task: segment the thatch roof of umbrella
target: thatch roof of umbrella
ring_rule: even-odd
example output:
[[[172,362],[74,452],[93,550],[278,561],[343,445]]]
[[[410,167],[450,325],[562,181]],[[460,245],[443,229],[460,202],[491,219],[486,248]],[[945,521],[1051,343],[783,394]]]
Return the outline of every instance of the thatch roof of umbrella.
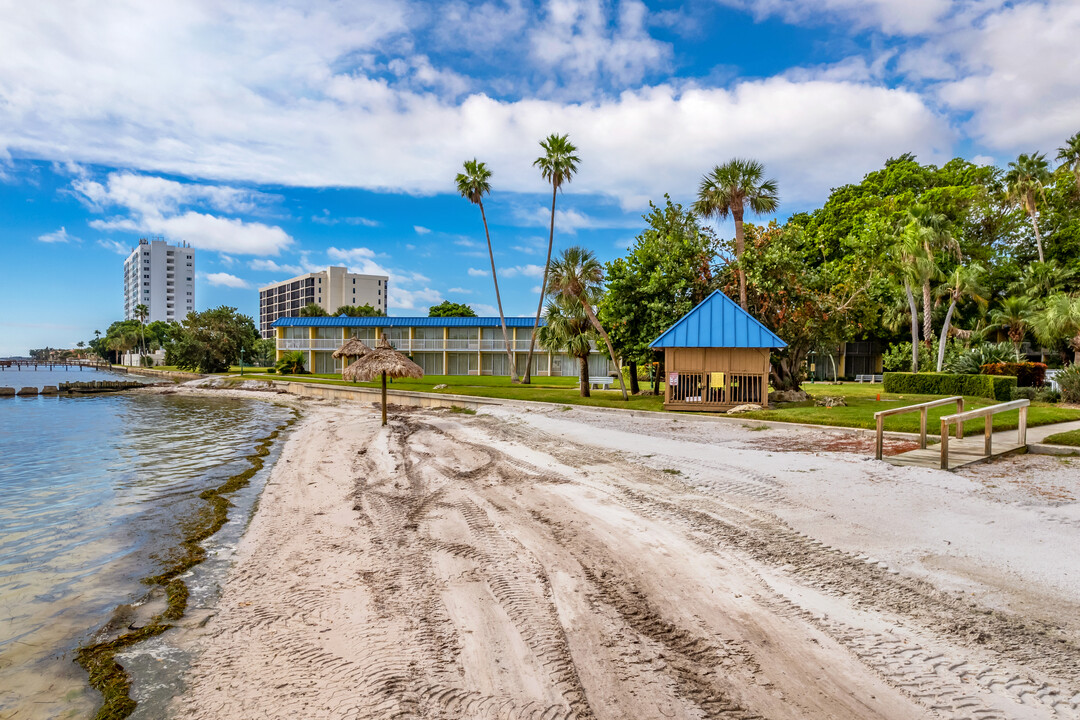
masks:
[[[371,352],[371,348],[357,338],[350,338],[337,350],[333,354],[334,358],[350,357],[355,358],[361,357]]]
[[[406,377],[417,378],[423,377],[423,371],[421,367],[394,349],[383,334],[375,348],[349,365],[343,372],[343,379],[353,381],[369,381],[381,376],[382,384],[382,424],[386,426],[386,380],[388,376],[394,378]]]

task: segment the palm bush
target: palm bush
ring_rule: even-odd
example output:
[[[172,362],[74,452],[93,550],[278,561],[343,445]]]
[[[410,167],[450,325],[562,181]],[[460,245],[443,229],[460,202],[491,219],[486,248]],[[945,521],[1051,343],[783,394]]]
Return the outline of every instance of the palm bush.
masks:
[[[1070,403],[1080,403],[1080,364],[1074,363],[1056,375],[1055,380],[1061,389],[1061,398],[1063,402]]]
[[[278,362],[275,367],[277,371],[282,374],[289,374],[293,375],[300,374],[307,374],[304,364],[306,359],[304,351],[292,351],[284,354]]]
[[[1018,362],[1022,360],[1021,356],[1013,344],[1008,342],[988,343],[975,346],[961,353],[945,363],[945,368],[948,372],[962,374],[981,374],[983,365],[999,363]]]

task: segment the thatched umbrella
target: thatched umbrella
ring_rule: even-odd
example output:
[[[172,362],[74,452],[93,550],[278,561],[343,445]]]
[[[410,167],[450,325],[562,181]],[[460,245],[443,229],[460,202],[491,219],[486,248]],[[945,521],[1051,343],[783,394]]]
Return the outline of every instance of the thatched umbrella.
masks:
[[[370,381],[381,375],[382,398],[382,426],[387,424],[386,380],[388,375],[393,378],[409,377],[416,378],[423,378],[423,371],[421,367],[402,354],[393,349],[384,333],[375,348],[352,363],[343,372],[343,379],[354,381]]]
[[[371,348],[357,338],[350,338],[337,350],[333,354],[333,358],[358,358],[372,352]],[[344,367],[343,370],[343,379],[345,379],[344,374]]]

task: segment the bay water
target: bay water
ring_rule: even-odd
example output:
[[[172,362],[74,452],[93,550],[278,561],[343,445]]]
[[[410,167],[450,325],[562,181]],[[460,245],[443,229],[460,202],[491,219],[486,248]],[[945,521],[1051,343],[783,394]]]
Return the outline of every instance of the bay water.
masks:
[[[0,716],[3,720],[90,717],[100,698],[87,684],[85,672],[73,662],[74,649],[87,642],[118,605],[138,602],[148,590],[139,580],[155,573],[182,536],[180,522],[203,503],[198,494],[250,466],[245,457],[253,452],[257,441],[293,417],[290,408],[264,401],[131,392],[77,397],[0,397]],[[6,371],[0,377],[0,385],[39,387],[68,380],[136,379],[97,371]],[[235,541],[272,462],[268,462],[229,519],[221,537]],[[154,684],[172,692],[176,686],[172,680]]]

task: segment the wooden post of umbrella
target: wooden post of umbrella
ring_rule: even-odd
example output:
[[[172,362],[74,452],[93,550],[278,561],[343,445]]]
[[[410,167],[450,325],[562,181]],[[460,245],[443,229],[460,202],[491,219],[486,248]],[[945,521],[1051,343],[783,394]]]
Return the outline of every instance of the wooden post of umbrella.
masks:
[[[423,370],[409,358],[398,352],[392,347],[384,334],[380,339],[375,349],[360,357],[345,369],[342,378],[352,381],[370,381],[381,376],[381,403],[382,425],[387,425],[387,403],[386,380],[388,376],[396,378],[406,377],[419,378],[423,377]]]

